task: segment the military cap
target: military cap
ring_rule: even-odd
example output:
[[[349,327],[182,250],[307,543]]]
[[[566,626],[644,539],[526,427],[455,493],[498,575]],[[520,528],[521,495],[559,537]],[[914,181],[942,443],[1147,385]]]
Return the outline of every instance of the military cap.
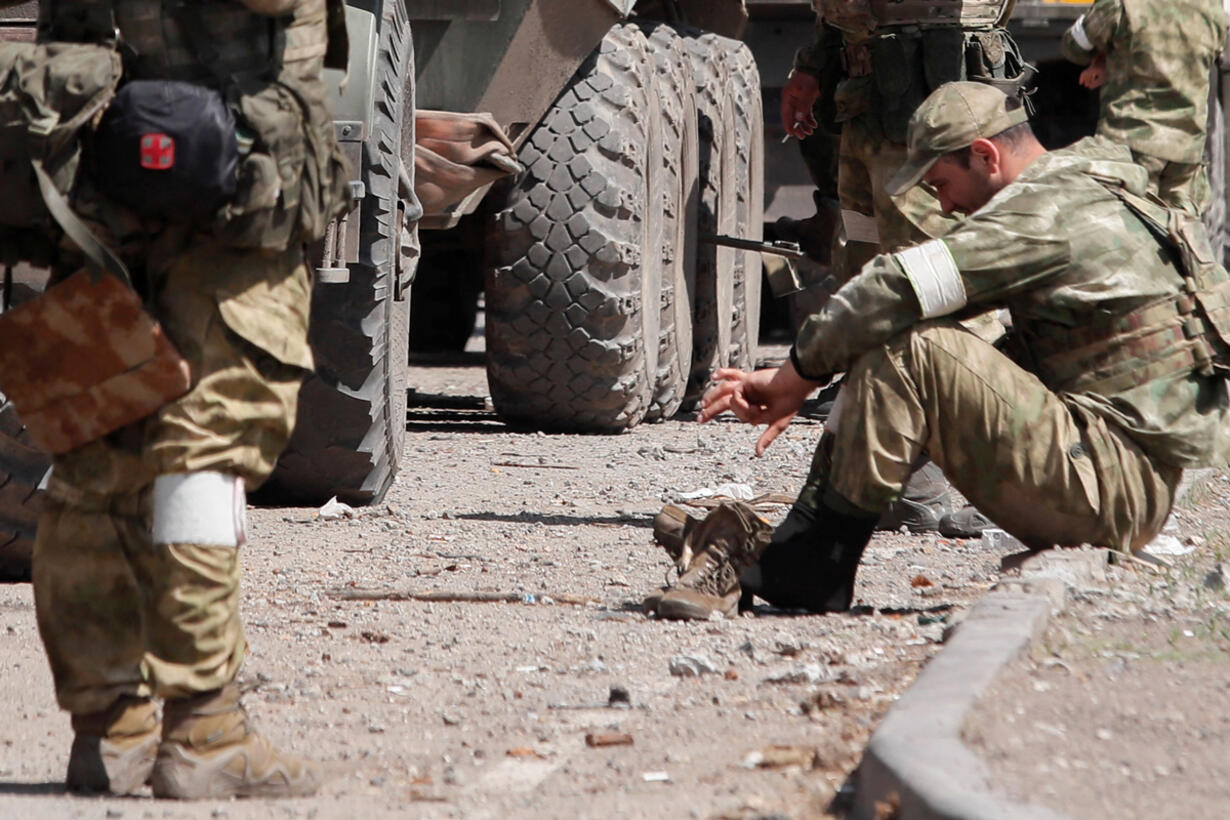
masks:
[[[1027,112],[1018,100],[1009,97],[996,87],[979,82],[949,82],[935,89],[923,102],[911,117],[907,134],[908,160],[887,185],[888,192],[894,196],[902,194],[919,183],[937,159],[945,154],[970,146],[977,138],[989,138],[1028,120]]]

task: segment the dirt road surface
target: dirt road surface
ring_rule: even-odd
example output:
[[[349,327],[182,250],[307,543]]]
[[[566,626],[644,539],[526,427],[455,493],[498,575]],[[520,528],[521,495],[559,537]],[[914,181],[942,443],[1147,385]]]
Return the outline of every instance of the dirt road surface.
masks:
[[[754,616],[687,624],[654,621],[640,612],[640,600],[667,577],[670,561],[651,541],[651,520],[661,505],[685,492],[727,484],[746,485],[755,493],[794,493],[803,480],[821,424],[802,418],[760,460],[751,456],[756,432],[729,420],[702,425],[684,418],[604,437],[512,433],[485,407],[486,385],[480,357],[416,369],[404,468],[383,504],[332,520],[315,509],[252,509],[243,601],[250,655],[241,674],[249,710],[260,729],[288,748],[324,761],[332,776],[318,797],[303,800],[169,803],[148,799],[81,799],[63,793],[63,776],[72,733],[54,701],[27,584],[0,587],[0,677],[7,700],[0,738],[0,815],[7,817],[428,817],[819,817],[840,808],[850,774],[876,721],[940,646],[942,631],[994,582],[1002,553],[968,542],[893,534],[876,535],[859,576],[859,607],[851,614],[802,617],[763,609]],[[413,600],[426,593],[459,600]],[[786,507],[765,508],[775,522]]]

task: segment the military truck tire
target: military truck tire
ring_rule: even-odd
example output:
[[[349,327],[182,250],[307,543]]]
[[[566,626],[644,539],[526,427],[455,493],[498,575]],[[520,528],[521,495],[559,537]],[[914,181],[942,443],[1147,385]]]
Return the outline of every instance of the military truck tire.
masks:
[[[493,263],[486,273],[486,333],[488,382],[496,412],[514,427],[571,432],[619,432],[642,421],[650,405],[658,357],[662,227],[659,193],[662,182],[660,94],[644,36],[634,25],[615,25],[585,62],[522,147],[519,158],[526,171],[511,188],[504,206],[492,222],[488,245]]]
[[[721,58],[719,37],[682,26],[680,31],[688,48],[694,74],[698,123],[700,193],[697,222],[699,235],[732,235],[735,230],[736,220],[733,143],[735,130],[733,103],[727,91],[732,81],[727,61]],[[692,366],[684,403],[687,408],[693,407],[702,395],[714,370],[728,363],[734,312],[734,268],[738,260],[735,250],[701,241],[697,249],[694,302]]]
[[[760,87],[760,77],[753,54],[744,42],[708,34],[705,38],[727,63],[730,79],[730,95],[733,102],[733,137],[728,143],[732,160],[729,170],[731,175],[723,182],[733,187],[735,214],[734,235],[759,241],[763,238],[764,208],[764,187],[763,148],[764,118]],[[746,370],[754,367],[760,328],[760,307],[763,271],[759,251],[735,251],[732,288],[732,325],[728,361],[730,366]]]
[[[50,457],[31,442],[11,403],[0,393],[0,582],[28,581],[30,577],[30,563],[37,523],[42,504],[41,483],[50,466]]]
[[[666,24],[644,20],[640,25],[647,38],[658,75],[663,125],[662,146],[664,177],[662,204],[663,227],[660,336],[657,372],[653,395],[645,420],[652,422],[671,418],[682,404],[691,368],[693,337],[692,317],[697,243],[697,215],[699,191],[699,152],[694,78],[688,49],[678,32]]]
[[[400,0],[384,0],[375,80],[376,98],[371,131],[363,145],[362,177],[366,196],[359,206],[360,234],[359,262],[350,263],[348,284],[318,284],[314,290],[310,335],[317,370],[301,388],[296,430],[271,479],[257,497],[264,502],[319,505],[333,496],[352,504],[372,503],[382,499],[397,470],[405,434],[409,344],[409,288],[397,299],[398,255],[403,238],[399,181],[405,117],[413,118],[414,102],[412,41],[405,6]]]

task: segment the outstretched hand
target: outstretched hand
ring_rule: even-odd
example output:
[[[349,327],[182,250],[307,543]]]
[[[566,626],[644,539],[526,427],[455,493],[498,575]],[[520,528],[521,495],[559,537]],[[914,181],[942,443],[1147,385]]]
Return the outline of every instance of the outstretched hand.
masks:
[[[819,385],[800,376],[790,361],[780,367],[749,372],[731,368],[718,369],[714,375],[715,384],[702,398],[698,421],[704,423],[729,410],[741,421],[754,425],[767,424],[767,428],[757,441],[756,455],[760,456],[791,422],[806,399]]]

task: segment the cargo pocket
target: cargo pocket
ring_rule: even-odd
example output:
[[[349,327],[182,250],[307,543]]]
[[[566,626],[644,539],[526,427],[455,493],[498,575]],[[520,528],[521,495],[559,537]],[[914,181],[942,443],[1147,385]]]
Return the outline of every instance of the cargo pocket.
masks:
[[[924,74],[926,81],[928,92],[946,83],[965,79],[966,49],[965,32],[958,28],[940,28],[923,32],[922,41]]]
[[[886,138],[897,143],[905,143],[909,118],[929,93],[924,83],[920,81],[921,73],[918,69],[920,41],[917,37],[906,37],[895,35],[888,35],[874,39],[871,50],[872,54],[873,76],[879,97],[880,120]]]
[[[836,123],[842,123],[853,119],[867,112],[870,107],[870,98],[873,92],[874,86],[872,77],[868,76],[843,79],[836,84],[833,97],[834,119]]]
[[[310,309],[310,284],[306,267],[298,263],[298,251],[293,250],[267,256],[271,268],[292,269],[291,273],[273,281],[263,280],[247,287],[218,290],[216,294],[220,315],[228,328],[247,342],[268,354],[279,362],[310,372],[314,367],[308,339],[308,325]]]
[[[222,210],[219,238],[232,247],[285,249],[296,237],[303,186],[307,148],[305,142],[303,113],[296,97],[290,90],[278,84],[268,84],[250,93],[243,93],[239,100],[239,118],[256,135],[252,150],[241,162],[239,170],[239,189],[234,201]]]

